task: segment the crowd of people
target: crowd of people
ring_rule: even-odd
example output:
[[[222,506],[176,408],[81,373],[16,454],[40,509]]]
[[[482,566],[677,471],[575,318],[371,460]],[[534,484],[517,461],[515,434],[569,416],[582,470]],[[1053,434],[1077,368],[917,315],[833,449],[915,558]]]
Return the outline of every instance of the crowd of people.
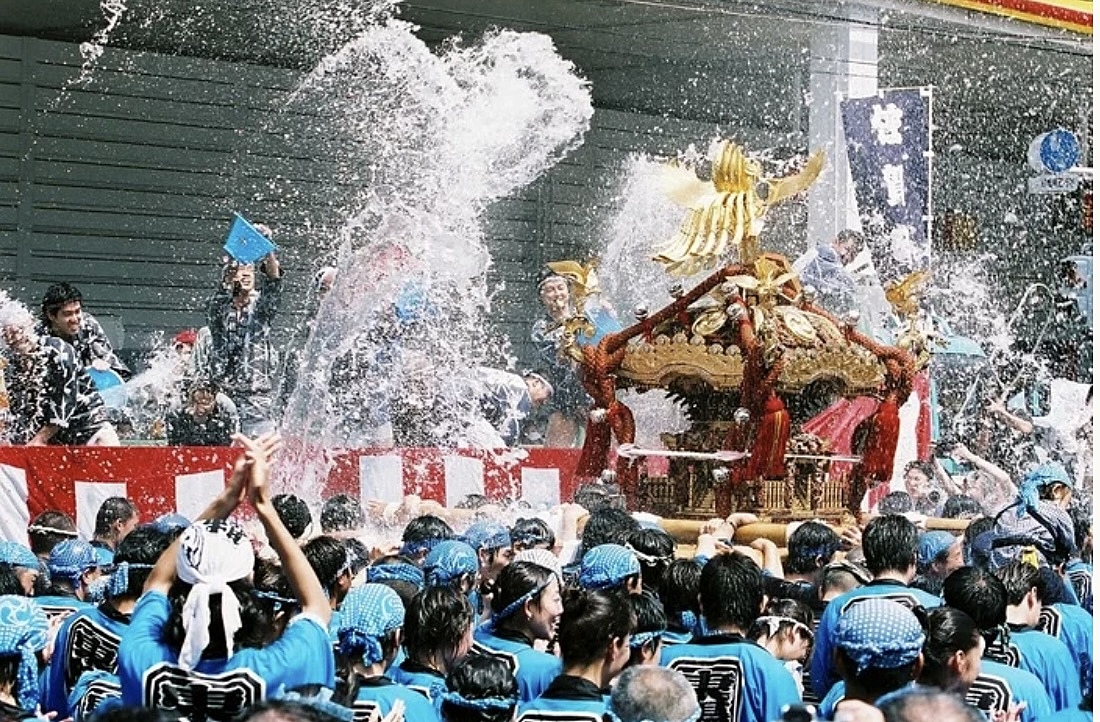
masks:
[[[389,720],[473,722],[564,720],[628,722],[763,722],[815,718],[846,720],[1091,720],[1093,659],[1091,516],[1076,500],[1068,473],[1052,461],[1023,477],[1016,499],[995,515],[977,517],[960,533],[923,529],[902,513],[873,514],[864,526],[837,529],[816,520],[792,524],[785,529],[785,555],[767,535],[739,545],[757,518],[741,513],[702,524],[694,549],[673,539],[651,516],[629,514],[606,489],[581,488],[574,502],[542,513],[503,510],[480,499],[453,509],[414,497],[387,504],[338,495],[326,500],[315,517],[303,499],[270,491],[270,469],[281,443],[275,435],[235,437],[242,450],[224,490],[195,520],[169,515],[149,521],[125,498],[108,499],[99,510],[93,539],[79,539],[73,520],[57,510],[42,513],[28,525],[26,543],[0,542],[0,714],[4,719],[145,720]]]

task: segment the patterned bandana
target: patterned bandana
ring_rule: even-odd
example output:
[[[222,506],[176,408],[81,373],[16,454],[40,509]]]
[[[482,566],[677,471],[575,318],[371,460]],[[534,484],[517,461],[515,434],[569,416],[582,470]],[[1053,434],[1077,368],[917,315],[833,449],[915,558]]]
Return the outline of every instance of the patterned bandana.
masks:
[[[204,520],[191,526],[181,535],[177,561],[177,573],[181,581],[193,585],[183,607],[183,623],[185,635],[178,662],[183,669],[192,670],[198,663],[210,640],[210,597],[214,594],[221,594],[222,621],[227,649],[227,659],[233,655],[233,637],[242,626],[239,601],[228,583],[247,578],[253,571],[254,555],[251,543],[245,530],[233,520]]]
[[[23,567],[31,569],[39,569],[39,560],[30,549],[24,545],[19,543],[5,540],[0,540],[0,561],[8,564],[14,567]]]
[[[400,581],[411,583],[419,589],[423,589],[425,582],[424,571],[415,565],[403,562],[394,562],[367,567],[365,574],[367,582]]]
[[[53,548],[49,556],[47,566],[51,577],[69,580],[75,586],[81,575],[86,571],[99,566],[98,557],[93,546],[89,543],[78,539],[66,539]]]
[[[851,607],[840,617],[835,630],[835,642],[857,665],[857,675],[868,669],[892,669],[914,662],[920,654],[925,637],[920,623],[912,611],[896,602],[886,599],[871,598],[859,602]]]
[[[441,702],[450,704],[467,709],[490,711],[505,711],[512,710],[518,703],[518,697],[510,697],[506,698],[500,697],[470,698],[464,697],[459,692],[447,691],[440,695]]]
[[[957,541],[956,537],[949,532],[939,530],[925,532],[920,535],[918,549],[917,562],[919,567],[925,568],[931,565],[942,554],[946,553]]]
[[[629,577],[640,574],[641,570],[637,557],[625,547],[617,544],[604,544],[590,549],[582,559],[578,582],[584,589],[604,589],[620,584]]]
[[[0,654],[5,656],[18,655],[20,659],[17,675],[17,702],[21,709],[28,712],[33,711],[39,700],[38,667],[37,652],[45,648],[49,640],[49,626],[45,613],[29,598],[13,595],[0,596]]]
[[[531,563],[552,571],[557,577],[560,585],[563,580],[563,575],[562,566],[559,558],[552,552],[546,549],[527,549],[515,553],[514,561],[522,561]]]
[[[465,574],[476,574],[480,566],[477,552],[466,542],[455,540],[448,540],[440,543],[431,550],[424,561],[424,569],[426,580],[428,586],[444,586]]]
[[[381,584],[370,583],[351,589],[340,606],[340,620],[337,635],[340,653],[352,659],[361,655],[364,664],[368,666],[383,661],[382,639],[395,630],[403,627],[405,611],[399,595],[390,588]]]
[[[476,550],[485,550],[490,551],[512,545],[510,532],[506,526],[498,522],[490,520],[483,520],[475,523],[468,528],[463,538],[468,543]]]
[[[151,570],[154,565],[150,564],[131,563],[124,561],[116,565],[109,578],[106,591],[106,595],[110,597],[120,597],[128,594],[129,590],[129,575],[130,571]],[[140,595],[140,589],[134,593]]]

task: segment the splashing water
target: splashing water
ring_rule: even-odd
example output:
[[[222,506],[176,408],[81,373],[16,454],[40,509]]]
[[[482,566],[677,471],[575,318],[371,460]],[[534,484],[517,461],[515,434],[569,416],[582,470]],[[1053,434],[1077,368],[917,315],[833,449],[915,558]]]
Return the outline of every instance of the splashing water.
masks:
[[[504,341],[487,331],[489,256],[480,217],[488,205],[527,184],[579,143],[593,113],[587,85],[555,51],[548,36],[492,31],[476,45],[447,44],[435,55],[413,35],[411,25],[393,19],[370,28],[318,66],[293,94],[288,110],[319,109],[323,118],[313,131],[342,145],[342,182],[359,182],[358,200],[339,232],[337,278],[320,305],[302,349],[297,381],[282,422],[283,433],[305,443],[298,459],[283,467],[299,486],[321,478],[316,449],[375,443],[435,446],[472,445],[470,428],[478,413],[470,373],[479,364],[502,365],[507,351]]]
[[[87,83],[91,77],[97,62],[102,55],[112,33],[122,20],[127,10],[126,0],[100,0],[100,9],[106,24],[98,29],[91,40],[80,44],[79,49],[82,60],[80,74],[67,85],[71,86],[78,86]]]

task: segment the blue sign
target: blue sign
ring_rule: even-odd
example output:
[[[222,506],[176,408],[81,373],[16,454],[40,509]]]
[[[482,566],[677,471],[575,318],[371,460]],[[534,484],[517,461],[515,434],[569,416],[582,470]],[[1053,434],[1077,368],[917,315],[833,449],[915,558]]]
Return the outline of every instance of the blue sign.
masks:
[[[234,214],[235,218],[224,244],[224,248],[229,255],[239,263],[247,265],[252,264],[278,249],[266,236],[239,214]]]
[[[889,278],[928,268],[931,252],[926,223],[929,197],[929,170],[927,154],[930,150],[928,100],[918,89],[885,91],[878,96],[841,101],[841,111],[849,162],[864,235],[868,237],[876,267]]]
[[[1075,134],[1068,130],[1059,128],[1034,138],[1029,147],[1028,160],[1035,169],[1049,173],[1062,173],[1076,166],[1081,154],[1080,144]]]

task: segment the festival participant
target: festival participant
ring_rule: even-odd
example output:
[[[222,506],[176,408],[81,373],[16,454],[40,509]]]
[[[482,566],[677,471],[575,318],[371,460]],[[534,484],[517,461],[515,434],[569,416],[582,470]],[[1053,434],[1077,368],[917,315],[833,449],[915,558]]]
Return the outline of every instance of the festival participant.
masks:
[[[985,654],[998,661],[1025,669],[1035,674],[1050,692],[1057,710],[1076,706],[1082,698],[1081,677],[1078,668],[1079,661],[1059,639],[1036,629],[1041,616],[1041,602],[1039,598],[1039,571],[1035,566],[1019,561],[1014,561],[993,571],[1004,585],[1007,595],[1006,620],[1009,632],[1006,638],[991,646]]]
[[[984,658],[985,640],[975,621],[962,611],[945,606],[930,611],[927,616],[926,638],[923,650],[923,664],[918,680],[920,684],[938,688],[944,691],[962,696],[991,718],[1008,713],[1013,707],[1022,706],[1020,713],[1021,722],[1040,722],[1053,712],[1049,696],[1035,675]]]
[[[932,689],[917,687],[908,687],[881,700],[876,706],[881,713],[881,719],[885,722],[924,722],[928,720],[937,720],[937,722],[985,722],[986,718],[955,695]],[[850,716],[844,719],[858,720],[866,720],[871,718]],[[1015,719],[1010,715],[1005,719]]]
[[[32,600],[20,596],[6,595],[0,597],[0,618],[4,622],[0,627],[0,713],[11,719],[35,719],[40,696],[39,683],[40,662],[48,660],[47,650],[50,640],[50,628],[46,615]]]
[[[1070,506],[1069,514],[1073,524],[1076,549],[1064,566],[1064,573],[1081,607],[1091,615],[1093,611],[1092,554],[1092,510],[1086,505]]]
[[[787,598],[799,600],[813,609],[816,618],[825,607],[820,597],[822,570],[842,547],[842,540],[834,530],[821,522],[809,521],[800,524],[791,532],[787,542],[787,554],[782,577],[766,575],[764,579],[765,591],[770,598]]]
[[[440,709],[444,722],[512,722],[518,703],[518,691],[515,679],[504,661],[493,657],[469,656],[452,671],[448,678],[449,691],[443,694]]]
[[[694,559],[676,559],[670,565],[662,582],[659,593],[665,611],[667,622],[667,629],[662,639],[664,646],[688,642],[699,629],[699,584],[703,565]]]
[[[79,610],[65,619],[58,631],[49,670],[43,677],[42,692],[43,711],[56,712],[61,720],[79,714],[86,719],[105,699],[120,699],[121,691],[117,675],[117,657],[119,645],[128,627],[131,615],[153,566],[172,541],[173,537],[150,526],[135,527],[119,544],[114,559],[114,570],[108,580],[105,601],[97,606]]]
[[[273,252],[259,263],[260,278],[258,286],[255,266],[228,262],[223,269],[221,287],[207,303],[207,322],[211,335],[211,373],[237,407],[242,430],[247,436],[274,430],[273,406],[277,389],[278,355],[271,342],[271,327],[279,308],[282,292],[282,271],[278,260]],[[257,226],[266,235],[271,235],[265,226]]]
[[[523,375],[486,367],[478,367],[474,375],[472,387],[478,398],[478,408],[485,421],[495,432],[504,446],[518,445],[526,421],[535,409],[547,403],[554,395],[554,388],[545,377],[532,371],[526,371]],[[499,445],[494,441],[491,446]]]
[[[362,505],[359,500],[347,494],[338,494],[325,500],[321,508],[320,517],[321,533],[326,534],[340,534],[359,531],[365,526],[366,516]]]
[[[289,493],[277,494],[273,499],[273,504],[280,519],[294,539],[301,541],[312,525],[312,516],[308,504],[299,496]]]
[[[113,560],[114,552],[122,540],[137,527],[140,520],[136,506],[126,497],[110,497],[103,502],[97,512],[93,539],[91,543],[96,550],[101,566],[110,566]]]
[[[701,717],[702,710],[695,698],[694,689],[683,675],[663,667],[645,666],[626,668],[616,681],[610,695],[608,706],[609,717],[616,722],[693,722]]]
[[[617,544],[602,544],[587,551],[583,557],[577,579],[578,584],[584,589],[616,589],[627,594],[637,594],[642,592],[641,566],[636,555],[624,546]]]
[[[561,592],[558,577],[547,568],[528,562],[514,562],[502,570],[493,587],[490,619],[475,630],[472,653],[498,657],[508,663],[518,682],[521,703],[529,702],[541,694],[560,671],[559,661],[552,654],[535,649],[535,644],[540,641],[549,642],[554,638],[562,612]]]
[[[1036,720],[1046,719],[1043,714],[1055,709],[1051,693],[1035,675],[1026,670],[1002,663],[990,656],[990,648],[1001,643],[1004,631],[1008,595],[1003,583],[991,573],[974,567],[964,567],[950,574],[944,583],[943,593],[945,605],[968,615],[979,629],[985,643],[982,660],[982,672],[967,693],[968,702],[987,712],[1008,711],[1015,701],[1026,701]],[[1035,694],[1036,689],[1042,690],[1042,694]]]
[[[49,587],[44,594],[37,595],[36,601],[51,620],[66,617],[75,612],[91,606],[91,590],[93,585],[101,576],[100,564],[95,550],[89,543],[79,539],[70,539],[60,543],[51,551],[47,564],[50,581]]]
[[[76,287],[66,282],[52,284],[44,294],[41,305],[41,316],[36,331],[39,336],[53,336],[71,345],[81,368],[91,367],[99,371],[112,370],[123,379],[131,378],[131,370],[116,355],[101,325],[91,314],[84,312],[82,295]]]
[[[505,566],[511,562],[514,557],[511,534],[507,526],[495,520],[479,520],[469,527],[463,535],[466,542],[477,551],[480,567],[479,571],[482,584],[491,583]]]
[[[952,572],[963,565],[962,538],[945,531],[936,531],[922,532],[918,542],[917,575],[910,585],[934,595],[938,595],[944,578]]]
[[[630,638],[636,622],[633,613],[620,592],[604,590],[568,589],[564,595],[558,638],[561,655],[561,671],[538,697],[521,705],[517,722],[531,722],[549,717],[564,721],[602,722],[607,705],[607,692],[611,682],[623,668],[630,656]]]
[[[926,516],[940,516],[942,509],[943,493],[936,484],[936,476],[933,466],[928,462],[916,460],[908,463],[904,469],[904,477],[905,491],[913,501],[913,511]]]
[[[655,592],[659,589],[668,567],[675,555],[675,539],[660,527],[644,527],[630,534],[625,545],[637,558],[641,566],[641,577],[643,588]]]
[[[27,528],[27,532],[31,550],[39,559],[41,568],[45,569],[49,557],[54,547],[68,539],[76,539],[78,535],[75,522],[70,515],[58,510],[51,509],[43,512],[31,520]]]
[[[925,638],[921,624],[911,609],[885,598],[874,598],[849,607],[841,614],[835,629],[835,660],[843,681],[835,684],[822,699],[821,709],[826,718],[831,718],[839,700],[857,700],[872,704],[882,697],[912,684],[918,676],[923,665],[922,648]]]
[[[442,519],[433,515],[425,514],[412,519],[405,527],[401,536],[402,545],[400,553],[422,566],[427,555],[436,545],[443,541],[454,537],[453,529]]]
[[[179,408],[170,412],[165,419],[168,445],[177,446],[230,446],[234,434],[240,432],[240,421],[236,406],[229,396],[221,393],[216,382],[208,378],[197,378],[187,386],[186,402]]]
[[[513,551],[518,552],[533,549],[540,549],[553,550],[556,546],[555,534],[546,521],[537,517],[518,518],[510,530],[510,536],[512,543]]]
[[[574,363],[559,351],[565,333],[564,322],[576,314],[570,295],[569,280],[546,269],[537,287],[544,314],[532,327],[531,340],[536,344],[542,364],[547,370],[546,375],[555,392],[547,405],[549,413],[545,437],[546,445],[553,447],[566,447],[578,445],[591,401],[581,385]]]
[[[821,612],[834,599],[856,589],[862,588],[872,581],[872,576],[866,569],[861,566],[848,561],[830,562],[823,568],[820,592]]]
[[[874,579],[865,586],[840,595],[829,602],[824,611],[818,627],[811,663],[811,680],[814,693],[822,699],[838,678],[833,665],[834,640],[835,628],[839,618],[849,607],[875,597],[885,597],[911,608],[919,607],[932,608],[942,604],[939,599],[927,593],[907,586],[915,577],[918,543],[916,527],[903,516],[890,514],[873,518],[862,533],[862,546],[867,567]]]
[[[661,664],[684,674],[694,688],[706,719],[727,719],[733,722],[744,722],[779,719],[784,705],[797,703],[800,699],[795,682],[782,663],[745,636],[764,607],[763,581],[760,569],[747,557],[737,552],[729,552],[712,557],[703,568],[700,580],[699,595],[706,633],[694,636],[688,643],[667,646],[662,650]],[[736,710],[740,710],[740,719],[735,719]]]
[[[123,703],[161,707],[183,715],[204,715],[218,721],[231,719],[263,697],[266,691],[312,684],[334,687],[334,664],[327,628],[331,613],[328,599],[303,553],[278,518],[271,501],[268,462],[280,444],[278,437],[268,435],[253,441],[241,435],[235,440],[246,448],[236,462],[227,487],[159,559],[132,614],[130,629],[118,651]],[[249,581],[255,560],[250,541],[242,528],[228,518],[245,496],[250,500],[282,565],[301,610],[276,639],[266,610],[255,603]],[[193,689],[204,689],[205,695],[192,694]]]
[[[343,542],[330,536],[318,536],[302,545],[302,551],[314,573],[317,577],[329,601],[332,617],[330,624],[330,630],[334,635],[342,622],[339,611],[341,604],[351,588],[353,576],[348,552]]]
[[[439,586],[448,587],[467,595],[476,611],[481,600],[478,593],[480,562],[477,553],[469,544],[458,540],[445,540],[434,546],[424,559],[423,569],[427,586]]]
[[[26,322],[3,323],[2,335],[7,351],[7,366],[3,369],[5,384],[9,394],[9,423],[4,431],[7,443],[33,445],[119,445],[115,428],[110,424],[104,404],[91,378],[78,361],[73,347],[59,338],[38,336],[30,327],[28,315]]]
[[[404,623],[404,644],[407,655],[405,659],[391,668],[390,673],[394,681],[412,689],[434,703],[439,703],[442,694],[449,689],[447,679],[467,656],[473,643],[474,610],[466,596],[453,589],[442,587],[428,587],[416,595],[406,609]]]
[[[338,675],[344,688],[339,694],[351,708],[364,717],[388,715],[398,699],[404,704],[406,719],[429,722],[439,718],[431,702],[422,695],[389,679],[387,672],[398,653],[405,616],[405,610],[397,593],[382,585],[368,583],[349,592],[342,607],[337,632]]]
[[[632,534],[641,528],[640,524],[623,508],[618,508],[614,506],[602,506],[595,509],[590,509],[588,519],[581,534],[581,543],[578,552],[578,561],[590,550],[600,545],[607,544],[625,545]]]
[[[865,238],[856,230],[843,230],[828,244],[818,243],[813,250],[796,260],[794,265],[799,271],[803,285],[809,286],[815,289],[819,295],[817,301],[822,307],[838,315],[854,307],[855,278],[844,268],[853,261],[865,243]]]
[[[785,666],[792,676],[801,696],[805,698],[803,686],[803,665],[807,658],[814,639],[813,625],[814,621],[812,610],[805,604],[799,601],[790,599],[769,599],[762,615],[756,619],[746,636],[768,651]]]
[[[627,597],[636,620],[635,627],[630,639],[630,657],[626,665],[628,667],[639,665],[659,665],[662,646],[662,639],[667,629],[667,621],[660,599],[651,591],[645,590],[638,594],[632,594]]]
[[[22,544],[5,540],[0,540],[0,566],[12,579],[11,588],[0,589],[0,594],[19,594],[33,597],[36,583],[41,573],[39,560],[29,548]]]

